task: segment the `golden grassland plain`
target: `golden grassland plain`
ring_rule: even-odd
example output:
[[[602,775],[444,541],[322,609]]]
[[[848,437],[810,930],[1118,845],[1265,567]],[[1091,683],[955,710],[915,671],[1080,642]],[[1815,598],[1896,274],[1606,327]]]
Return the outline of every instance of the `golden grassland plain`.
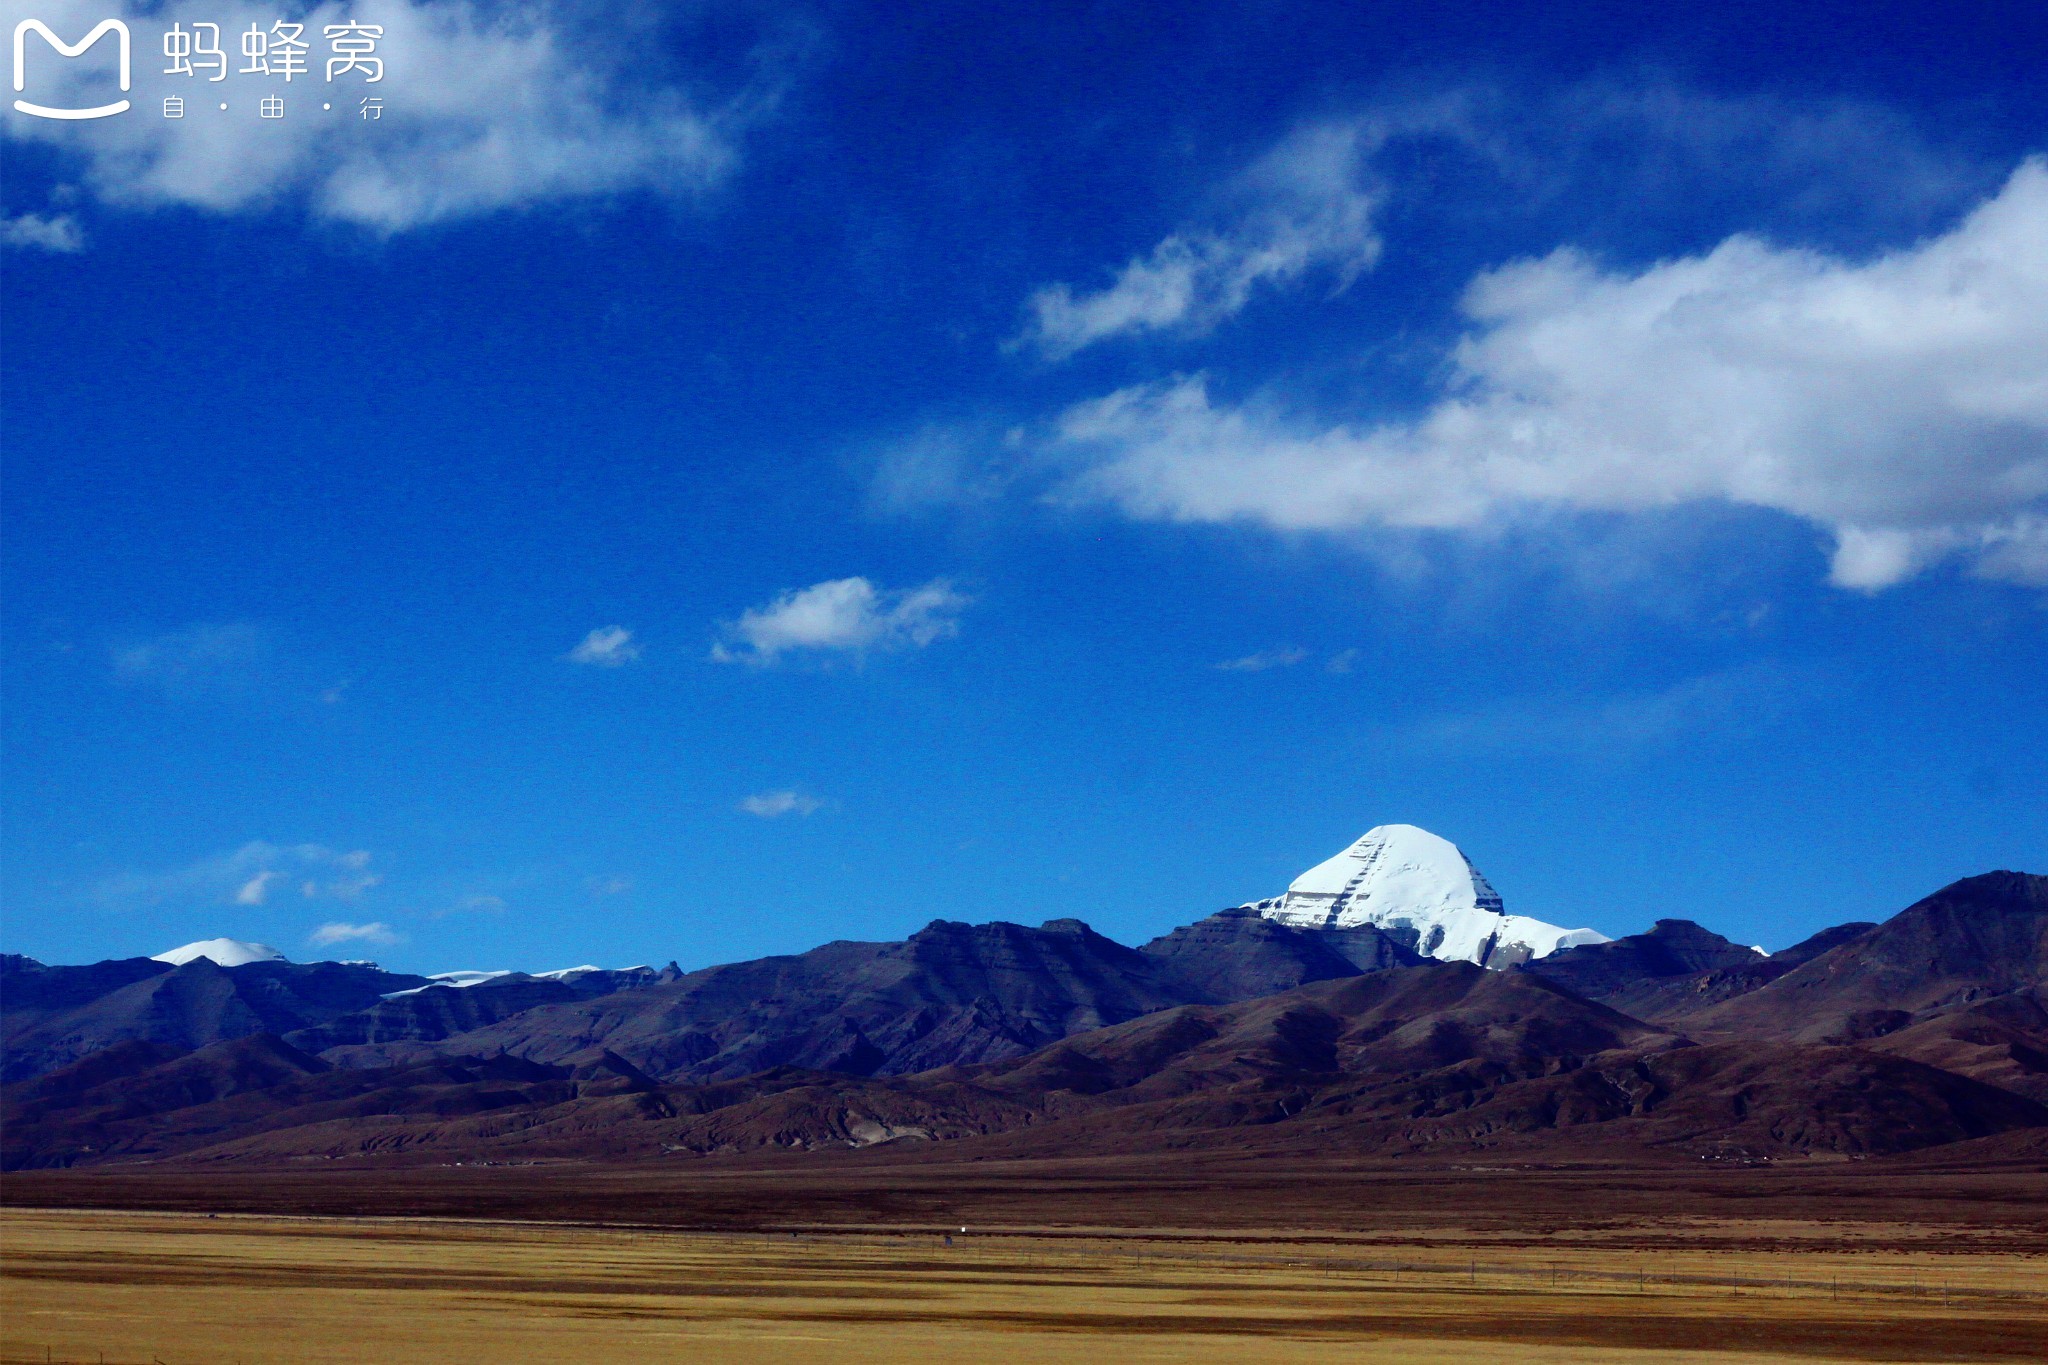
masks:
[[[954,1234],[833,1230],[722,1232],[448,1219],[179,1214],[13,1208],[0,1213],[0,1358],[7,1362],[274,1363],[784,1361],[1262,1361],[1487,1362],[2048,1361],[2048,1263],[2034,1238],[1862,1225],[1854,1238],[1806,1220],[1661,1219],[1650,1240],[1619,1227],[1538,1238],[1447,1226],[1378,1237],[1316,1238],[1249,1231],[1179,1237],[1021,1228]]]

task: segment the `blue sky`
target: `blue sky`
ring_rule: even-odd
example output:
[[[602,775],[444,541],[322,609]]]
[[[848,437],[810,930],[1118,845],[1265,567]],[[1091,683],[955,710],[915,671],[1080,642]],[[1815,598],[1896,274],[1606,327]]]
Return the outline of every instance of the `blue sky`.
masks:
[[[1959,875],[2048,861],[2048,20],[2037,6],[1448,6],[622,6],[604,16],[423,0],[286,8],[180,0],[135,11],[134,111],[67,125],[5,113],[5,946],[52,962],[145,953],[216,933],[417,970],[721,960],[908,933],[930,919],[1081,917],[1127,942],[1279,888],[1374,823],[1421,823],[1461,844],[1518,912],[1622,934],[1677,915],[1774,948],[1843,918],[1880,917]],[[161,75],[166,26],[294,19],[384,26],[380,120],[351,83]],[[75,40],[110,6],[5,3]],[[97,89],[83,58],[34,68],[53,97]]]

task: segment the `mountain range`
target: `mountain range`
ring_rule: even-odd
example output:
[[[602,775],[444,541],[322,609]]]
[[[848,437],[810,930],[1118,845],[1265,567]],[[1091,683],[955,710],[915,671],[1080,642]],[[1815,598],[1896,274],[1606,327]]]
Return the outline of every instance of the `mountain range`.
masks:
[[[1408,1154],[1611,1151],[1741,1160],[1881,1154],[1974,1139],[2029,1142],[2048,1136],[2048,877],[2005,871],[1960,880],[1882,922],[1845,924],[1769,956],[1680,919],[1622,938],[1517,924],[1452,844],[1394,825],[1352,845],[1345,879],[1305,873],[1310,899],[1234,906],[1132,949],[1067,918],[1033,926],[936,921],[901,942],[833,942],[805,953],[709,967],[407,975],[363,963],[292,963],[261,947],[222,939],[161,955],[68,967],[0,957],[0,1164],[8,1168],[162,1161],[677,1159],[760,1150],[972,1143],[979,1150],[1043,1154],[1197,1147]]]

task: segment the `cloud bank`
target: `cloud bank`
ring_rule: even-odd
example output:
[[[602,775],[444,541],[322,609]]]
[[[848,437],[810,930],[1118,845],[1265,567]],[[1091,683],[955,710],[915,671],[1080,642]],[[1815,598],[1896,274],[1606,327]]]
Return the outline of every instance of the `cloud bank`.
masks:
[[[670,88],[646,88],[626,75],[646,53],[599,51],[566,30],[551,6],[537,3],[490,5],[468,0],[333,0],[284,17],[303,24],[312,70],[290,81],[244,73],[239,35],[279,20],[279,9],[233,0],[180,0],[154,7],[87,0],[49,0],[30,9],[10,0],[0,8],[8,30],[31,13],[72,42],[111,12],[127,21],[134,38],[133,110],[110,118],[70,123],[9,115],[7,136],[65,145],[84,160],[84,182],[103,203],[138,208],[180,204],[223,214],[300,202],[312,216],[386,233],[540,202],[639,191],[685,196],[704,191],[733,171],[740,136],[774,100],[762,81],[713,107]],[[110,39],[82,58],[65,60],[33,44],[29,71],[44,104],[88,106],[113,87]],[[189,32],[195,22],[218,24],[229,67],[225,79],[165,74],[164,33],[176,22]],[[384,78],[372,85],[360,69],[325,80],[326,26],[352,21],[380,27]],[[273,92],[287,100],[283,118],[258,119],[256,101]],[[163,117],[163,100],[183,98],[183,118]],[[382,100],[377,119],[362,118],[362,99]]]
[[[1294,410],[1280,390],[1237,404],[1214,402],[1203,375],[1127,388],[1070,408],[1057,419],[1039,454],[1066,472],[1057,497],[1111,504],[1133,517],[1183,522],[1243,522],[1284,530],[1337,531],[1368,527],[1467,528],[1541,511],[1638,511],[1713,499],[1785,512],[1825,528],[1833,542],[1831,581],[1846,588],[1881,590],[1953,555],[1987,578],[2048,585],[2048,160],[2025,161],[1998,192],[1946,233],[1861,263],[1736,235],[1707,252],[1632,271],[1606,269],[1570,248],[1489,271],[1472,282],[1462,305],[1473,327],[1454,350],[1444,396],[1415,419],[1370,425],[1335,424]]]

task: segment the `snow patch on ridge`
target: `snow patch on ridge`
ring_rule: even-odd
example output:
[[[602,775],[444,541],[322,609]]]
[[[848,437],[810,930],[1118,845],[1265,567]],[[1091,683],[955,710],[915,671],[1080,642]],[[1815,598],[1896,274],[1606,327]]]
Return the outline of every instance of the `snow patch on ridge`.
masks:
[[[1368,925],[1381,929],[1421,954],[1445,961],[1467,961],[1498,969],[1576,945],[1609,941],[1606,936],[1588,928],[1567,929],[1525,916],[1506,914],[1501,896],[1453,843],[1419,827],[1395,824],[1375,827],[1346,849],[1298,876],[1283,896],[1250,904],[1263,916],[1300,929],[1342,929]]]
[[[429,975],[429,985],[384,994],[381,998],[392,999],[404,997],[440,986],[455,988],[468,988],[517,974],[510,970],[489,971],[456,971]]]
[[[477,971],[473,970],[438,973],[429,976],[429,985],[384,994],[381,998],[393,999],[411,995],[440,986],[459,989],[477,986],[511,977],[536,980],[571,981],[581,976],[608,970],[594,965],[587,964],[574,967],[534,973],[527,973],[510,970]],[[635,967],[620,969],[624,972],[653,971],[643,964]]]

